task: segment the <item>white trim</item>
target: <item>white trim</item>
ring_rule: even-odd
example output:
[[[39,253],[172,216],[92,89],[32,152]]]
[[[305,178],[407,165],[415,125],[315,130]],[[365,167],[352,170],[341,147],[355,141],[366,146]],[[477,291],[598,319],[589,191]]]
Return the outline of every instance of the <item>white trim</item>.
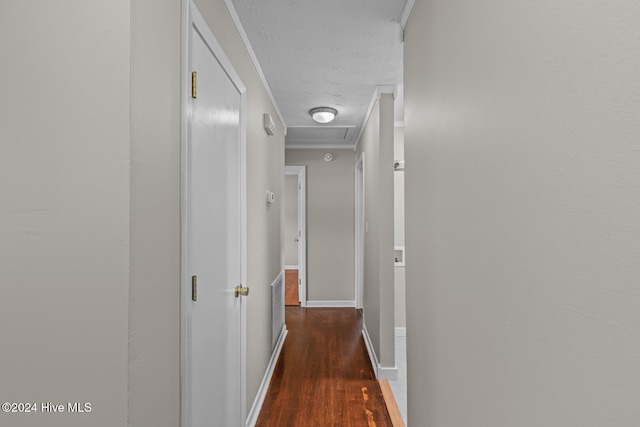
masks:
[[[395,336],[398,337],[406,337],[406,327],[395,327]]]
[[[396,364],[392,367],[385,367],[381,365],[378,361],[376,353],[365,325],[363,321],[363,326],[362,333],[369,356],[371,363],[373,369],[377,379],[397,380],[398,376],[398,369]]]
[[[365,220],[365,155],[363,151],[355,165],[355,246],[355,273],[354,277],[355,281],[355,289],[354,291],[356,308],[363,308],[363,302],[364,274],[365,228],[364,224]],[[362,180],[361,189],[359,185],[360,169],[362,170],[361,176]]]
[[[397,128],[404,128],[405,126],[405,125],[404,121],[394,121],[394,127]]]
[[[331,308],[346,307],[355,308],[355,300],[308,300],[306,306],[316,308]]]
[[[282,114],[276,102],[272,92],[254,51],[251,45],[248,37],[242,25],[239,17],[231,0],[224,0],[225,5],[236,28],[259,77],[263,84],[263,85],[284,128],[284,135],[287,135],[287,126]]]
[[[283,269],[270,285],[271,288],[275,287],[278,283],[280,280],[284,281],[284,278],[285,272]]]
[[[349,145],[343,144],[285,144],[285,149],[354,149],[354,144],[347,144]]]
[[[299,265],[285,265],[285,270],[299,270]]]
[[[201,35],[206,42],[218,61],[229,77],[229,78],[240,93],[246,93],[246,88],[235,70],[232,64],[224,52],[224,50],[215,37],[209,28],[204,18],[200,13],[194,3],[192,1],[191,14],[192,22],[195,28]]]
[[[187,269],[187,220],[187,209],[188,205],[187,194],[187,153],[189,138],[189,112],[191,56],[189,51],[191,40],[191,27],[195,28],[205,40],[214,55],[240,94],[240,146],[241,238],[241,282],[246,285],[247,277],[247,218],[246,214],[247,204],[246,160],[247,150],[247,96],[246,89],[235,69],[192,0],[182,0],[181,7],[182,11],[181,36],[182,34],[181,53],[181,156],[181,270],[180,276],[181,284],[181,338],[180,361],[181,379],[180,383],[181,407],[181,426],[188,426],[189,414],[184,405],[188,398],[188,390],[184,382],[188,376],[189,368],[187,364],[188,357],[187,324],[188,303],[191,298],[190,282]],[[241,299],[240,368],[240,412],[242,417],[246,412],[246,357],[247,315],[246,304]]]
[[[187,292],[185,282],[187,263],[186,249],[187,245],[187,234],[183,231],[187,229],[187,181],[186,177],[187,163],[188,128],[188,116],[189,108],[188,99],[189,85],[188,78],[190,66],[189,47],[189,38],[191,23],[189,16],[189,10],[190,0],[182,0],[181,7],[182,16],[181,23],[181,92],[180,96],[181,110],[181,129],[180,133],[181,153],[181,228],[180,232],[181,246],[180,285],[181,293],[180,328],[181,332],[180,343],[180,426],[187,427],[189,419],[185,404],[188,398],[187,388],[184,381],[188,376],[187,362],[188,358],[187,350],[188,342],[187,337],[188,333],[187,322]]]
[[[398,376],[398,369],[396,364],[392,367],[384,367],[379,364],[378,367],[378,379],[397,380]]]
[[[280,334],[279,338],[273,351],[268,365],[251,408],[246,420],[246,427],[254,427],[256,423],[261,410],[278,360],[288,332],[288,331],[285,325]]]
[[[317,126],[301,125],[293,125],[289,126],[289,128],[294,129],[300,128],[305,129],[313,128],[332,129],[346,129],[351,130],[357,127],[354,125],[328,125],[324,124],[322,125]]]
[[[409,18],[415,3],[415,0],[407,0],[402,14],[401,17],[400,23],[403,29],[404,29]]]
[[[285,270],[283,269],[274,280],[270,285],[272,287],[276,286],[279,280],[280,282],[280,280],[284,281],[285,274]]]
[[[363,321],[363,326],[362,333],[365,343],[370,359],[372,367],[377,379],[378,377],[378,369],[379,365],[376,354],[365,324]]]
[[[376,87],[368,108],[364,119],[360,127],[360,130],[353,148],[354,151],[356,151],[365,128],[370,118],[372,112],[376,103],[379,99],[382,94],[388,93],[393,94],[394,100],[397,95],[397,85],[382,85]]]
[[[307,236],[306,215],[306,166],[285,166],[285,175],[294,175],[298,177],[298,224],[300,233],[298,245],[298,268],[299,288],[298,297],[302,307],[307,307],[307,251],[306,240]]]
[[[241,176],[240,181],[241,193],[240,197],[241,201],[241,240],[242,244],[241,263],[241,281],[245,287],[248,287],[248,265],[247,252],[248,248],[247,227],[247,211],[248,207],[247,198],[247,144],[248,108],[247,93],[245,89],[241,95],[240,118],[241,142],[240,148],[241,158]],[[245,299],[241,299],[241,353],[240,357],[241,375],[241,414],[247,414],[247,308],[247,303]]]

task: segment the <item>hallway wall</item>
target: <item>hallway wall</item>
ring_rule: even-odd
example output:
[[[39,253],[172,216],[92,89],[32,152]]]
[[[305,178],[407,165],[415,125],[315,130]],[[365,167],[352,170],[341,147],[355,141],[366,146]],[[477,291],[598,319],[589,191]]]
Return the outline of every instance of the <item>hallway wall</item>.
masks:
[[[132,426],[174,427],[179,424],[180,398],[180,85],[180,46],[181,0],[133,0],[133,65],[132,82],[133,130],[132,151],[134,155],[132,166],[132,265],[130,340],[130,389],[129,412]],[[284,128],[231,19],[223,0],[195,2],[247,89],[247,236],[248,248],[247,285],[252,290],[247,302],[247,412],[251,407],[271,356],[271,284],[283,270],[283,251],[281,244],[283,217],[282,203],[277,202],[267,208],[264,195],[268,189],[281,196],[284,183]],[[263,113],[270,113],[276,123],[276,136],[268,137],[263,128]]]
[[[0,370],[0,395],[8,402],[92,402],[90,414],[0,414],[0,425],[176,427],[180,422],[180,246],[181,0],[52,1],[13,1],[0,2],[0,53],[7,59],[0,82],[0,243],[0,313],[4,342]],[[247,166],[248,218],[248,284],[252,295],[247,300],[247,411],[251,406],[271,355],[271,284],[284,268],[281,240],[283,217],[279,203],[266,208],[265,190],[283,193],[284,128],[222,0],[202,2],[202,12],[248,90]],[[268,137],[263,128],[262,113],[270,113],[277,125],[276,136]]]
[[[361,153],[365,153],[365,222],[369,231],[365,231],[364,254],[364,322],[379,364],[385,368],[395,368],[394,289],[394,180],[393,174],[394,154],[394,95],[390,93],[383,93],[378,96],[357,147],[356,158],[360,158]]]
[[[181,43],[180,34],[181,3],[176,0],[132,0],[132,30],[131,155],[131,265],[129,304],[129,426],[150,426],[167,427],[180,425],[180,238],[180,161],[181,155],[180,136],[180,66]]]
[[[352,149],[285,149],[286,165],[293,166],[306,166],[307,236],[307,296],[309,301],[355,301],[354,275],[355,271],[354,245],[355,227],[355,155]],[[334,153],[334,160],[326,163],[323,158],[326,152]]]
[[[416,2],[405,33],[406,226],[407,259],[408,425],[500,427],[564,427],[637,426],[640,419],[640,285],[640,119],[640,3],[635,1],[533,2],[430,0]]]
[[[0,321],[2,336],[0,355],[0,395],[3,402],[37,403],[37,413],[0,413],[0,425],[14,427],[44,425],[52,427],[123,426],[127,424],[127,376],[129,264],[130,56],[130,1],[28,1],[12,0],[0,2],[0,55],[3,59],[0,83],[0,287]],[[67,402],[91,402],[91,413],[69,413]],[[65,413],[42,412],[41,401],[64,405]]]
[[[405,247],[405,223],[404,219],[405,209],[405,200],[404,171],[394,171],[394,247]],[[396,266],[394,268],[394,323],[396,328],[406,328],[406,287],[405,270],[406,266]],[[404,126],[396,126],[394,130],[394,160],[404,160]]]

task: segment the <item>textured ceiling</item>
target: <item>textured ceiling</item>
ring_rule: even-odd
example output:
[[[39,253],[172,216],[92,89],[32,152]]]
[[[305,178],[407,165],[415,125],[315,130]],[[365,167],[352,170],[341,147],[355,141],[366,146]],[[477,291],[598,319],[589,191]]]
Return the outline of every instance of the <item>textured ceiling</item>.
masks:
[[[348,134],[350,139],[338,141],[333,137],[324,140],[324,144],[354,146],[377,85],[402,85],[402,30],[400,20],[406,0],[233,0],[234,6],[281,112],[288,127],[323,127],[312,120],[308,113],[312,107],[327,106],[335,108],[340,112],[330,126],[354,128]],[[287,145],[309,145],[311,141],[293,139],[301,132],[294,132],[286,138]],[[323,138],[312,141],[315,146],[323,143]]]

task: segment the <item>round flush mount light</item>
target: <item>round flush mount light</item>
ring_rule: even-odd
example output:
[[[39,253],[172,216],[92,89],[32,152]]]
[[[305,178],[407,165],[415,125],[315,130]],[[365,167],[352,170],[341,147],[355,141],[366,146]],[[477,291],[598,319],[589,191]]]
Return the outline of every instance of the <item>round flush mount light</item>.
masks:
[[[318,107],[310,110],[309,113],[312,116],[313,120],[319,123],[324,124],[331,122],[339,112],[336,109],[328,107]]]
[[[324,161],[327,162],[331,162],[334,158],[333,154],[329,152],[328,152],[324,154]]]

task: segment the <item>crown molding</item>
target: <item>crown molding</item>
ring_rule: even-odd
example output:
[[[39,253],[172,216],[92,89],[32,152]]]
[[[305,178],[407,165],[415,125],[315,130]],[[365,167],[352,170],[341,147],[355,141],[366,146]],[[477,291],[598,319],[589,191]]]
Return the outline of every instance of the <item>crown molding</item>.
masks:
[[[225,5],[236,28],[242,41],[262,83],[284,128],[284,133],[286,136],[287,130],[287,125],[278,106],[265,76],[253,49],[251,45],[248,37],[243,27],[239,17],[231,0],[224,0]]]
[[[347,145],[343,144],[285,144],[285,149],[345,149],[350,150],[354,149],[354,145],[352,144]]]
[[[405,6],[402,13],[400,23],[403,29],[404,29],[409,18],[413,8],[415,4],[415,0],[407,0],[405,4]]]

